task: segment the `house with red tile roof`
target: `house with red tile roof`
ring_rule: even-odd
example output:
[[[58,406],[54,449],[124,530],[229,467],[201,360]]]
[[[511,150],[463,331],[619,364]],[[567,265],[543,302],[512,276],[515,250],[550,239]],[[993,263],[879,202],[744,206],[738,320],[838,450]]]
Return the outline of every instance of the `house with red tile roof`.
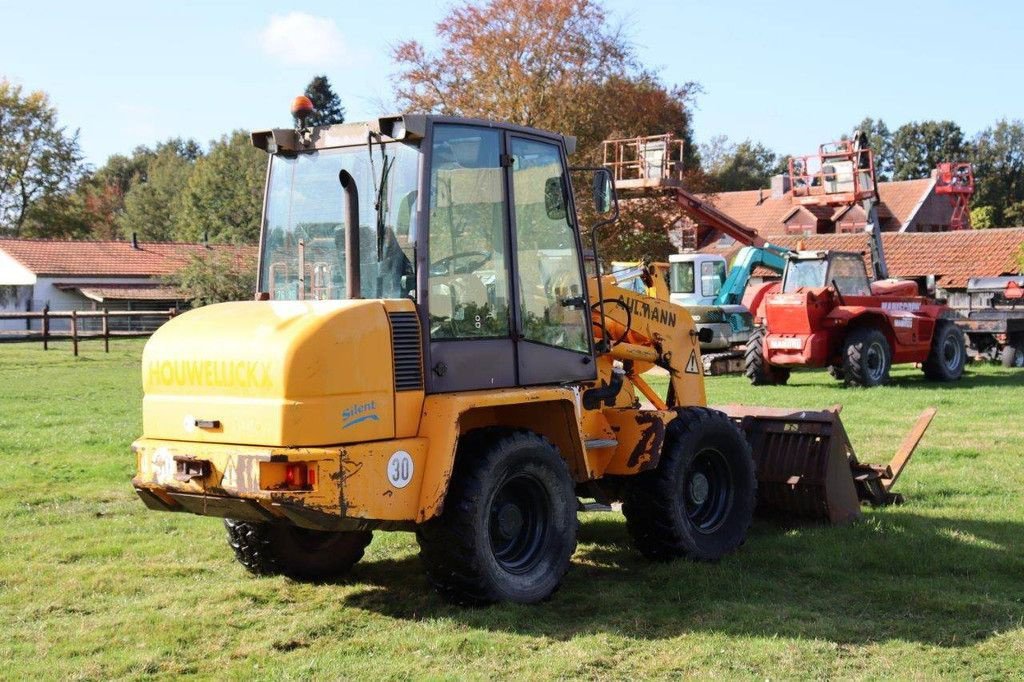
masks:
[[[717,208],[772,241],[789,236],[855,233],[863,231],[867,221],[865,212],[860,205],[834,207],[803,205],[794,201],[788,176],[773,177],[770,189],[724,192],[703,196]],[[935,192],[937,176],[934,172],[930,178],[878,183],[879,202],[877,210],[882,232],[935,232],[949,230],[954,206],[948,197]],[[705,247],[722,236],[709,227],[684,218],[677,222],[670,236],[679,248]]]
[[[47,306],[54,311],[101,309],[120,310],[163,310],[180,306],[186,302],[182,294],[167,284],[166,278],[186,265],[192,256],[228,251],[240,262],[255,256],[257,248],[250,246],[191,243],[148,243],[136,241],[79,241],[0,238],[0,311],[38,311]],[[0,321],[0,329],[26,329],[24,320]]]

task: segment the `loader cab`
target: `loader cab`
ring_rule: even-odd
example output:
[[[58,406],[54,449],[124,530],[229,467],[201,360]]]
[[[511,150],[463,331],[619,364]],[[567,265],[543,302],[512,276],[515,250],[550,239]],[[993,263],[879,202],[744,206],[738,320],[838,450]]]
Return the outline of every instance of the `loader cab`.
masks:
[[[871,289],[862,253],[853,252],[825,251],[800,251],[789,254],[783,276],[782,293],[789,293],[808,288],[823,288],[834,285],[843,296],[871,296]]]
[[[426,392],[434,393],[588,381],[596,379],[590,312],[579,231],[567,160],[576,140],[558,134],[473,119],[427,116],[396,116],[369,123],[339,125],[308,130],[308,145],[303,145],[300,131],[270,131],[253,134],[254,143],[271,153],[261,244],[259,290],[273,300],[341,300],[348,299],[346,263],[351,196],[357,197],[359,298],[415,300],[421,331]],[[343,172],[353,179],[355,194],[347,194],[338,182]]]

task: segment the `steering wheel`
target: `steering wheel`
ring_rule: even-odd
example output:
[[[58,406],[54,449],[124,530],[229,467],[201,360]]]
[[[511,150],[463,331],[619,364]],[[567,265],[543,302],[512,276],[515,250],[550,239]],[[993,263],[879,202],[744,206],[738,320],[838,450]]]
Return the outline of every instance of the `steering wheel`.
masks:
[[[603,300],[606,305],[610,303],[618,306],[625,310],[626,314],[626,321],[623,332],[613,341],[609,339],[609,345],[613,346],[623,342],[626,338],[631,330],[632,320],[632,311],[622,300],[609,298]],[[592,323],[597,327],[603,329],[601,322],[593,320],[594,315],[600,316],[601,308],[601,302],[599,301],[592,304],[591,308],[592,312]]]
[[[494,253],[490,251],[464,251],[440,259],[430,264],[430,274],[433,276],[439,276],[463,274],[471,273],[477,270],[492,259]],[[471,258],[476,259],[461,266],[455,266],[454,261]]]

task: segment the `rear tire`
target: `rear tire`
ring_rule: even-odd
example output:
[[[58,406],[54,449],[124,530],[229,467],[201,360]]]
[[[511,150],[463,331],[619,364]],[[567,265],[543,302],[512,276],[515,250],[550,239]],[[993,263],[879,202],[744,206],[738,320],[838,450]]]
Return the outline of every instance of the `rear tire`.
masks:
[[[365,549],[372,539],[372,531],[345,531],[337,532],[310,530],[287,524],[250,522],[224,519],[229,542],[239,563],[254,575],[285,575],[294,579],[308,581],[328,580],[343,576],[362,558]]]
[[[752,385],[786,385],[792,371],[788,368],[772,366],[764,359],[765,328],[757,327],[750,334],[744,354],[745,374],[750,381]]]
[[[953,321],[939,319],[936,324],[929,355],[922,367],[925,375],[929,380],[947,382],[959,380],[963,373],[966,360],[966,348],[963,333]]]
[[[843,353],[843,374],[847,385],[869,388],[889,383],[892,353],[889,344],[883,333],[873,327],[860,327],[850,331],[845,341]]]
[[[1008,345],[1004,346],[1000,354],[1001,365],[1005,368],[1017,368],[1024,367],[1024,344]]]
[[[546,439],[532,432],[482,428],[460,439],[455,468],[441,515],[419,526],[417,536],[429,582],[448,600],[460,604],[478,605],[502,601],[536,603],[548,599],[556,591],[568,569],[577,541],[577,501],[568,468],[557,449]]]
[[[679,558],[709,561],[717,560],[743,545],[750,526],[756,501],[755,467],[750,447],[740,429],[723,413],[711,409],[694,407],[679,410],[678,415],[668,426],[662,454],[657,468],[627,479],[623,508],[628,531],[636,548],[649,559],[661,562]]]

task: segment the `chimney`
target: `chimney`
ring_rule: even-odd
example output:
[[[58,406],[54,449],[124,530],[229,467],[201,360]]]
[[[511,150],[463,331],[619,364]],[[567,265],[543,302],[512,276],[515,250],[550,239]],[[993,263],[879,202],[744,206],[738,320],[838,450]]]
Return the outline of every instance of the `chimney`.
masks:
[[[132,248],[136,250],[140,249],[137,234],[136,232],[132,232]]]
[[[791,189],[791,177],[787,174],[779,174],[781,175],[776,175],[771,178],[771,195],[773,199],[780,199]]]

